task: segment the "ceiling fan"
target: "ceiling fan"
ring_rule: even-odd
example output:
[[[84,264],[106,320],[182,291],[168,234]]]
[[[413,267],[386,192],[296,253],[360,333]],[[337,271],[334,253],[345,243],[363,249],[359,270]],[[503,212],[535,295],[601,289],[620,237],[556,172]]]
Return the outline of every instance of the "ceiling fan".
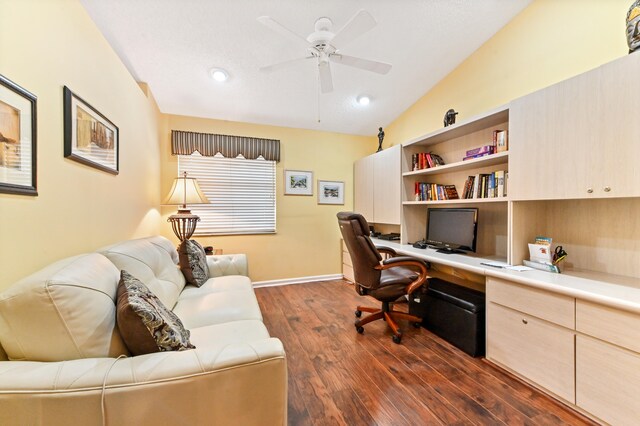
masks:
[[[348,21],[342,29],[335,33],[331,31],[333,23],[328,17],[321,17],[315,23],[315,31],[305,38],[285,27],[267,15],[257,18],[259,22],[274,31],[304,47],[307,51],[307,56],[293,59],[260,68],[261,71],[270,72],[286,67],[296,62],[308,59],[317,59],[321,93],[329,93],[334,89],[330,67],[330,62],[341,64],[381,74],[387,74],[393,66],[389,64],[351,56],[343,55],[338,49],[345,46],[363,34],[375,27],[377,23],[371,14],[364,10],[360,10]]]

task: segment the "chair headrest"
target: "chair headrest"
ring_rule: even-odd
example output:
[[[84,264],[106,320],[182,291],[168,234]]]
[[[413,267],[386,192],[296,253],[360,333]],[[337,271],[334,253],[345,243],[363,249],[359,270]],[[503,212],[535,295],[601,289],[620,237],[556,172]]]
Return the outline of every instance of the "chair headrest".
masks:
[[[369,235],[369,226],[365,218],[361,214],[354,212],[339,212],[337,215],[338,220],[343,221],[341,220],[350,221],[357,221],[361,227],[361,231],[363,235]]]

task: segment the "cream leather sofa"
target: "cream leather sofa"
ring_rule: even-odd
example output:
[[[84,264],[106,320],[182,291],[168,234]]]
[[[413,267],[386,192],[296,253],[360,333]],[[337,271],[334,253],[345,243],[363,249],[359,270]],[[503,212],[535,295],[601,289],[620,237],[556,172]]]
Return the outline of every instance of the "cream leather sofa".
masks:
[[[287,385],[286,360],[281,341],[268,335],[248,274],[245,255],[207,256],[211,279],[200,288],[187,285],[177,265],[177,251],[170,241],[161,236],[127,241],[91,253],[61,260],[18,282],[0,294],[0,367],[0,425],[44,424],[49,425],[148,425],[171,424],[204,425],[286,425]],[[177,352],[163,352],[131,357],[119,335],[115,320],[115,301],[120,269],[124,269],[142,281],[181,318],[196,349]]]

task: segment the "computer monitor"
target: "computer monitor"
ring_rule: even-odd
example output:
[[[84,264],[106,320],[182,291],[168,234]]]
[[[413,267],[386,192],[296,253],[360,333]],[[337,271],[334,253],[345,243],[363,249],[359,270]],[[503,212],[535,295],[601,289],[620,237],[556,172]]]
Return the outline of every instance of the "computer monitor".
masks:
[[[427,212],[427,229],[425,242],[430,246],[438,249],[438,252],[447,253],[464,253],[467,251],[476,252],[476,246],[478,208],[429,208]]]

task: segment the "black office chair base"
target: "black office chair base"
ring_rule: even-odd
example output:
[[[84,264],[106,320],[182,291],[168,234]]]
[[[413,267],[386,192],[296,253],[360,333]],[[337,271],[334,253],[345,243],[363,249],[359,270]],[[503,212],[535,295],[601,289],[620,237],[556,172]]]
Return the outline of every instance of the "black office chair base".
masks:
[[[373,321],[381,319],[385,320],[393,332],[392,338],[393,342],[398,344],[401,343],[402,336],[402,332],[399,327],[397,321],[401,319],[410,321],[415,326],[419,326],[422,320],[421,318],[407,313],[391,309],[389,302],[384,302],[382,308],[378,309],[364,306],[358,306],[355,312],[355,316],[360,318],[363,312],[367,312],[371,314],[361,319],[357,319],[354,324],[358,333],[362,334],[364,331],[364,325]]]

